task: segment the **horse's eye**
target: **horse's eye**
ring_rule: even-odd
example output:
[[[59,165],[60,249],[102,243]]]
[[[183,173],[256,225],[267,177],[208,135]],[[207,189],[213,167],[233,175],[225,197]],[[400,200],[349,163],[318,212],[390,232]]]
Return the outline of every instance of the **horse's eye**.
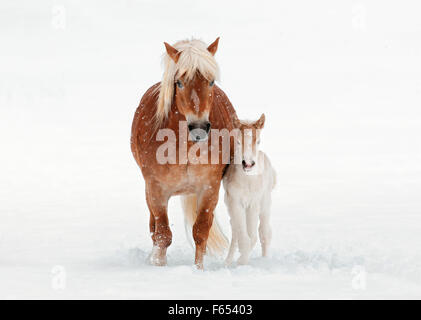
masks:
[[[213,86],[215,81],[213,80],[208,84],[211,86]]]
[[[177,85],[180,89],[183,88],[183,85],[181,81],[179,80],[177,80],[176,83]]]

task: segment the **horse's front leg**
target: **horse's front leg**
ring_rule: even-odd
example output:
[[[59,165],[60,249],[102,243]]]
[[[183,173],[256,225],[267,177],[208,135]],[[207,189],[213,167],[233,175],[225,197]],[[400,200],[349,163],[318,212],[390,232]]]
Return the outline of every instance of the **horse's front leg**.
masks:
[[[195,264],[199,269],[203,269],[203,259],[206,252],[206,247],[209,234],[213,221],[214,213],[213,213],[218,201],[220,183],[212,185],[212,186],[201,191],[198,195],[198,214],[195,223],[193,227],[193,237],[196,245],[195,260]]]
[[[169,197],[163,193],[162,189],[158,185],[148,184],[146,188],[146,198],[149,210],[150,210],[150,228],[153,245],[150,261],[153,265],[160,266],[166,265],[166,255],[167,247],[172,243],[172,234],[169,225],[167,211],[168,201]]]

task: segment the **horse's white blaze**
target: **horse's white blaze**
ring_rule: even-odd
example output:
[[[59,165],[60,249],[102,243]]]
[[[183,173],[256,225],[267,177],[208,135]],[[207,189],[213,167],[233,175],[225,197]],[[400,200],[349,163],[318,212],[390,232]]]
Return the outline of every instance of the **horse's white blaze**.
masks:
[[[191,100],[193,101],[195,110],[197,114],[199,112],[200,102],[200,100],[195,89],[193,88],[191,92]]]

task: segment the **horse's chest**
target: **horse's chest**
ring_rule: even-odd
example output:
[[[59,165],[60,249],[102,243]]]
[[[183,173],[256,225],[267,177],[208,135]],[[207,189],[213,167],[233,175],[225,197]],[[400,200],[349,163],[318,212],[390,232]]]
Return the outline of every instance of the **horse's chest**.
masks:
[[[215,182],[220,181],[221,178],[219,173],[218,172],[217,168],[207,165],[203,165],[187,164],[186,167],[186,171],[187,179],[188,183],[194,185],[198,185],[198,184],[202,185],[211,181],[211,180],[215,180]]]
[[[154,180],[158,180],[162,187],[170,194],[178,194],[193,193],[204,188],[211,188],[220,183],[221,179],[221,170],[217,170],[217,167],[205,165],[200,165],[187,164],[183,165],[171,165],[156,167],[147,175]]]

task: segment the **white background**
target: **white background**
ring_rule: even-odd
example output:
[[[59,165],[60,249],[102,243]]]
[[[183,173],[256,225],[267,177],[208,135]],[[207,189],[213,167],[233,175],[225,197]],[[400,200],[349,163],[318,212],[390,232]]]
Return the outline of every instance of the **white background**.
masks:
[[[421,25],[419,1],[134,1],[20,1],[4,0],[0,7],[0,298],[209,298],[234,299],[247,298],[421,298],[421,131]],[[278,185],[273,194],[272,223],[274,234],[271,258],[259,258],[260,248],[255,249],[249,266],[225,268],[222,259],[207,258],[204,273],[193,268],[194,253],[184,235],[182,212],[177,198],[171,199],[169,213],[174,239],[168,253],[168,267],[150,267],[145,261],[151,247],[143,178],[131,155],[129,143],[132,117],[143,93],[162,76],[160,58],[164,51],[163,41],[171,42],[196,36],[211,44],[217,36],[221,37],[217,58],[221,71],[221,86],[231,100],[240,118],[256,119],[265,111],[267,123],[262,140],[262,148],[269,156],[278,173]],[[229,224],[224,203],[220,201],[217,214],[229,234]]]

